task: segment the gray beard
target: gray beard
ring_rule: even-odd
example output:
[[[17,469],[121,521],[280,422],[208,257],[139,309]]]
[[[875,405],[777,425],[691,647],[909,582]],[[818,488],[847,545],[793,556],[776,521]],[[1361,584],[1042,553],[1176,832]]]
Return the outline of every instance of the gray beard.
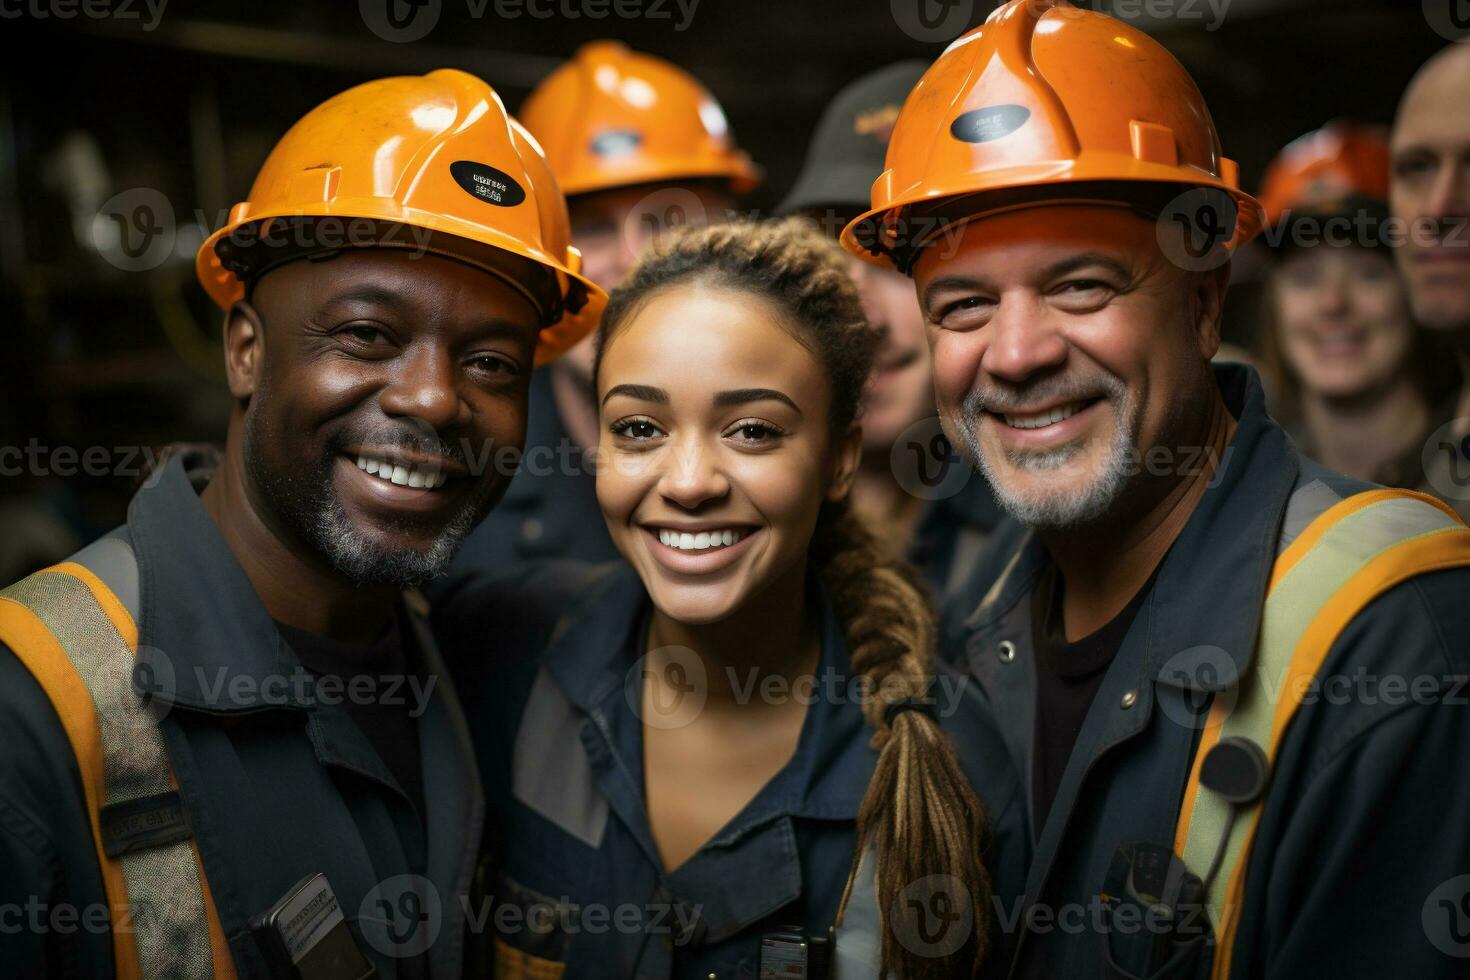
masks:
[[[982,392],[974,391],[965,399],[957,425],[962,454],[983,473],[999,506],[1022,525],[1041,530],[1057,530],[1089,526],[1104,518],[1124,491],[1133,472],[1137,451],[1139,409],[1123,382],[1111,377],[1104,382],[1106,400],[1114,406],[1119,422],[1100,468],[1087,485],[1079,487],[1059,480],[1054,493],[1022,495],[1006,485],[1001,467],[981,449],[978,433],[983,414],[994,410]],[[1013,467],[1042,472],[1061,470],[1083,453],[1080,445],[1070,445],[1046,452],[1006,452],[1006,461]],[[1027,400],[1038,400],[1034,394],[1028,393]]]
[[[307,539],[328,558],[334,567],[356,585],[390,584],[407,589],[443,574],[463,540],[478,523],[478,516],[472,508],[466,508],[455,516],[424,551],[388,550],[377,545],[357,528],[343,510],[335,495],[328,490],[319,502]]]

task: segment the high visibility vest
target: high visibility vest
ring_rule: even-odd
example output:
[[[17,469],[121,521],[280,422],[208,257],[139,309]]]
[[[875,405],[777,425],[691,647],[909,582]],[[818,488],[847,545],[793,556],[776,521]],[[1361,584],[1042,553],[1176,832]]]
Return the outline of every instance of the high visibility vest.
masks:
[[[110,535],[65,562],[45,569],[0,592],[0,638],[29,670],[51,701],[76,757],[111,919],[115,969],[117,980],[236,978],[235,967],[192,834],[150,846],[130,847],[111,831],[123,820],[135,826],[154,817],[178,824],[180,801],[162,734],[147,702],[132,685],[137,644],[137,561],[125,537]]]
[[[1216,695],[1196,751],[1177,822],[1174,850],[1195,874],[1204,874],[1224,839],[1224,854],[1208,888],[1206,903],[1216,942],[1211,977],[1220,980],[1229,976],[1234,942],[1242,911],[1249,860],[1265,794],[1248,804],[1235,805],[1201,783],[1201,767],[1208,753],[1224,738],[1248,738],[1273,764],[1295,714],[1340,634],[1373,599],[1412,577],[1447,568],[1470,566],[1470,530],[1449,507],[1434,497],[1407,490],[1381,489],[1363,492],[1342,500],[1318,515],[1277,557],[1269,582],[1256,654],[1251,670],[1228,695]]]
[[[1228,978],[1233,945],[1243,903],[1246,870],[1264,796],[1240,808],[1200,784],[1202,761],[1222,738],[1248,738],[1263,749],[1272,763],[1298,706],[1342,630],[1375,598],[1411,577],[1451,567],[1470,567],[1470,529],[1441,500],[1412,491],[1384,489],[1356,493],[1322,512],[1281,552],[1273,566],[1255,658],[1250,671],[1231,692],[1216,696],[1193,761],[1177,823],[1175,851],[1196,874],[1205,874],[1224,835],[1228,837],[1221,863],[1208,889],[1207,904],[1215,937],[1212,979]],[[872,975],[887,918],[877,906],[871,853],[866,853],[837,939],[834,960],[836,980]]]

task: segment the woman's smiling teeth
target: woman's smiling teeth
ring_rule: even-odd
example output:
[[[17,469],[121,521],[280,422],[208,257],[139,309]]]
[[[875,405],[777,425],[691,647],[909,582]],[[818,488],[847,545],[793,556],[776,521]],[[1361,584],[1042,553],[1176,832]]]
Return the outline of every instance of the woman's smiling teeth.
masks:
[[[357,456],[356,465],[365,472],[397,485],[417,488],[434,489],[444,485],[448,478],[444,472],[424,466],[396,464],[392,461],[365,456]]]
[[[692,533],[660,528],[657,533],[661,543],[668,547],[683,551],[706,551],[729,546],[739,541],[748,533],[744,530],[730,529],[721,529]]]
[[[1056,423],[1070,417],[1086,407],[1087,402],[1078,401],[1066,404],[1044,411],[1032,413],[1004,413],[1003,418],[1007,425],[1020,429],[1035,429]]]

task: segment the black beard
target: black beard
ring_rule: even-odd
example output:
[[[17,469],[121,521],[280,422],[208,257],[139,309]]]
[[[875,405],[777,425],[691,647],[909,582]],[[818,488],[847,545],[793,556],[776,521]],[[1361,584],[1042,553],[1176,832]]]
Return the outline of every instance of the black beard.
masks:
[[[287,474],[270,467],[260,449],[272,435],[253,413],[247,415],[243,446],[246,473],[268,505],[292,532],[356,586],[390,585],[407,589],[443,574],[461,543],[490,509],[497,487],[487,484],[446,521],[425,550],[387,548],[379,544],[372,533],[359,527],[348,515],[334,492],[332,470],[345,445],[352,442],[345,429],[335,434],[307,472]],[[390,424],[371,439],[361,442],[378,447],[395,447],[457,458],[463,455],[434,436],[425,437]],[[383,519],[382,530],[401,531],[420,526],[413,517]]]

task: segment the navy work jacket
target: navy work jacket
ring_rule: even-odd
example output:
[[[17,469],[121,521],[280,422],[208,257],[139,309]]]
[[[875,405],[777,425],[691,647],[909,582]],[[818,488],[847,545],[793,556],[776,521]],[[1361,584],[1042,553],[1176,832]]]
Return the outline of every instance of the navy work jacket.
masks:
[[[422,611],[399,610],[425,624],[417,643],[426,701],[419,722],[425,813],[421,814],[336,696],[316,696],[291,652],[197,495],[179,456],[131,501],[126,525],[74,559],[126,569],[126,547],[136,556],[136,576],[120,597],[139,627],[139,676],[152,676],[170,763],[239,977],[278,977],[248,924],[308,875],[324,872],[361,949],[384,978],[398,977],[403,962],[428,963],[432,980],[462,976],[467,897],[479,847],[483,800],[466,728],[448,677],[439,664]],[[12,651],[0,645],[0,911],[0,976],[111,978],[114,968],[106,901],[77,762],[48,696]],[[411,921],[399,919],[399,911],[416,909]]]
[[[549,584],[467,581],[435,605],[435,621],[471,718],[486,783],[493,929],[502,945],[565,966],[565,978],[755,977],[762,936],[793,926],[823,938],[832,924],[854,856],[856,816],[877,759],[850,668],[847,641],[819,587],[810,590],[822,610],[820,666],[794,756],[723,829],[673,872],[665,871],[652,837],[644,792],[641,652],[649,599],[637,575],[624,565],[605,569],[590,586],[586,574],[564,564],[535,576]],[[936,683],[940,724],[960,747],[963,767],[989,811],[993,839],[989,854],[997,892],[1017,897],[1027,844],[1020,837],[1020,787],[974,682],[949,672]],[[528,646],[540,652],[521,657],[512,651]]]
[[[1320,688],[1301,705],[1276,757],[1251,853],[1231,977],[1464,977],[1470,940],[1470,569],[1448,569],[1415,576],[1378,597],[1338,636],[1319,675]],[[1205,943],[1175,947],[1167,931],[1141,927],[1137,909],[1121,920],[1102,900],[1115,856],[1124,845],[1149,844],[1171,850],[1190,766],[1211,700],[1251,668],[1273,561],[1317,513],[1369,485],[1340,476],[1302,457],[1265,410],[1260,380],[1248,367],[1220,365],[1215,375],[1238,426],[1206,493],[1164,559],[1084,721],[1045,825],[1036,826],[1026,792],[1027,825],[1035,849],[1021,903],[1002,911],[1001,924],[1017,947],[1012,975],[1039,978],[1171,978],[1207,976],[1211,954]],[[980,572],[962,610],[950,610],[946,656],[980,682],[1018,772],[1032,773],[1036,688],[1030,596],[1050,558],[1034,534],[999,561],[1000,575]]]

